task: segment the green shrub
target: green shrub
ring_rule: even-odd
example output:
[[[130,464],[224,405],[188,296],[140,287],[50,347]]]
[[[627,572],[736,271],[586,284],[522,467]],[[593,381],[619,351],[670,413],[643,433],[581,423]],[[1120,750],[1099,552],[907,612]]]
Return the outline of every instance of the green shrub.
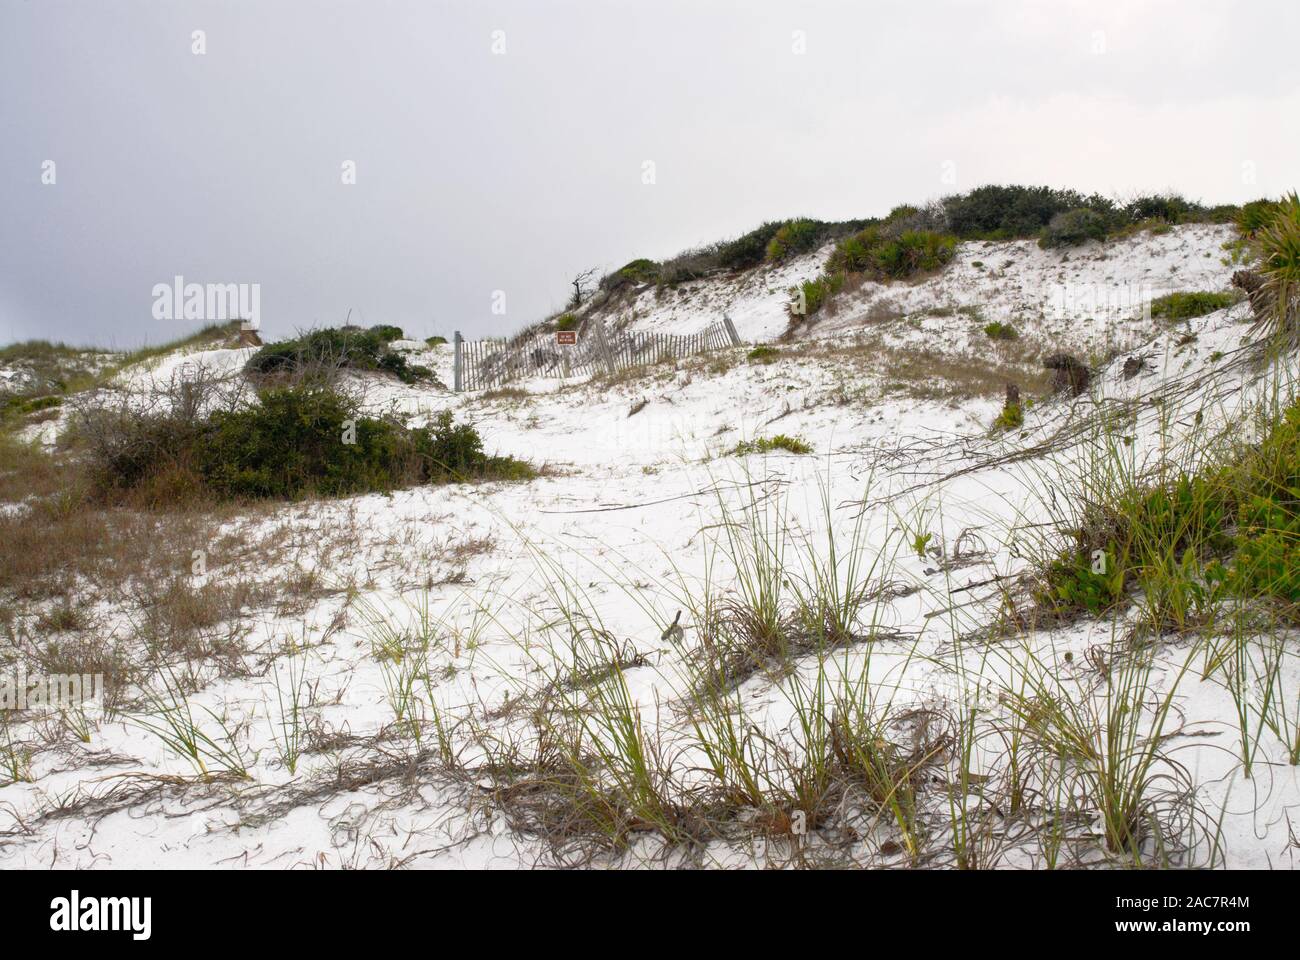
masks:
[[[779,262],[798,254],[807,252],[815,248],[824,235],[825,224],[820,222],[799,217],[782,224],[772,237],[765,250],[765,259],[770,262]]]
[[[805,314],[810,315],[818,312],[830,294],[831,278],[819,278],[811,281],[805,281],[801,286],[805,302]]]
[[[1176,321],[1200,317],[1227,308],[1238,301],[1236,293],[1199,291],[1201,292],[1178,292],[1154,299],[1151,304],[1151,314],[1153,318]]]
[[[431,347],[442,345],[446,345],[448,342],[447,338],[437,335],[426,338],[425,343]]]
[[[1206,222],[1218,225],[1236,224],[1241,215],[1241,207],[1231,204],[1221,204],[1208,208],[1205,213],[1203,218]]]
[[[902,279],[917,273],[938,269],[950,261],[954,255],[957,241],[955,237],[930,231],[906,231],[895,239],[886,240],[877,247],[872,256],[877,273],[891,279]]]
[[[762,263],[766,256],[768,245],[785,223],[781,221],[770,221],[732,241],[727,241],[719,245],[716,256],[717,263],[723,268],[735,271],[749,269]]]
[[[1100,214],[1088,208],[1077,208],[1054,215],[1048,226],[1043,228],[1039,238],[1039,245],[1045,249],[1080,245],[1086,242],[1104,240],[1108,231],[1108,220]]]
[[[326,328],[310,332],[300,337],[264,346],[249,359],[245,368],[251,374],[262,376],[280,376],[301,374],[319,367],[327,368],[335,366],[358,370],[390,372],[404,382],[410,384],[433,379],[432,371],[425,367],[409,363],[403,354],[392,349],[383,334],[354,328]]]
[[[1098,194],[1085,195],[1076,191],[1014,185],[987,185],[964,194],[946,198],[943,202],[949,230],[961,239],[987,239],[996,240],[1038,237],[1062,214],[1085,209],[1090,211],[1083,239],[1098,239],[1126,224],[1178,224],[1190,222],[1229,222],[1237,211],[1232,205],[1209,208],[1174,194],[1140,196],[1118,207],[1111,199]],[[1049,245],[1062,246],[1070,242],[1058,244],[1049,240]],[[1070,234],[1080,235],[1077,226]]]
[[[655,261],[645,258],[638,258],[602,278],[599,285],[601,289],[610,292],[642,284],[659,282],[664,279],[662,266]]]
[[[201,441],[194,450],[195,466],[206,485],[219,497],[298,498],[308,494],[333,496],[392,489],[419,481],[419,471],[410,434],[398,423],[361,416],[354,405],[338,393],[318,384],[263,391],[258,406],[236,411],[216,413],[201,429]]]
[[[403,330],[399,327],[394,325],[381,324],[369,327],[369,332],[381,339],[385,344],[395,340],[401,340],[406,339]]]
[[[580,323],[579,317],[571,313],[566,313],[559,317],[555,322],[555,330],[560,331],[571,331],[577,329]]]
[[[1179,195],[1171,194],[1140,196],[1127,203],[1123,209],[1123,215],[1129,222],[1136,223],[1152,220],[1159,220],[1169,224],[1178,224],[1205,219],[1209,211],[1201,204],[1189,201]]]
[[[1113,556],[1103,550],[1101,563],[1095,568],[1089,557],[1078,555],[1056,561],[1048,570],[1054,592],[1049,600],[1061,610],[1080,609],[1097,616],[1110,609],[1121,600],[1125,592],[1125,571],[1116,565]]]
[[[913,205],[901,204],[892,208],[885,220],[886,223],[895,223],[912,219],[923,213],[921,209]]]
[[[880,227],[870,226],[862,231],[839,241],[827,265],[828,272],[866,273],[874,268],[874,251],[884,242]]]
[[[827,274],[846,273],[865,273],[877,280],[902,279],[919,272],[938,269],[950,261],[955,253],[957,240],[954,236],[922,230],[904,231],[896,237],[889,237],[879,226],[870,226],[862,231],[840,241],[828,262]]]
[[[802,296],[804,310],[802,315],[811,316],[817,313],[831,295],[839,290],[844,280],[843,274],[831,274],[803,282],[798,289]]]
[[[747,355],[747,359],[752,362],[767,364],[774,362],[780,355],[780,351],[772,347],[764,345],[760,345],[749,351]]]
[[[881,273],[882,267],[865,250],[876,248],[878,240],[896,240],[908,233],[995,240],[1037,238],[1058,214],[1086,208],[1110,231],[1137,223],[1228,222],[1238,213],[1235,206],[1206,208],[1175,196],[1141,197],[1121,207],[1105,196],[1041,187],[988,185],[923,206],[898,205],[886,217],[830,222],[805,217],[770,221],[736,238],[692,249],[659,263],[641,257],[601,279],[601,288],[609,292],[631,284],[650,283],[673,285],[705,277],[720,271],[742,271],[809,251],[829,240],[841,240],[873,230],[874,236],[861,237],[842,251],[848,273]],[[883,251],[884,261],[906,260],[913,251],[896,249]]]
[[[745,456],[753,454],[767,453],[777,450],[783,450],[790,453],[802,455],[811,453],[813,449],[811,445],[799,438],[779,434],[769,438],[757,438],[753,440],[739,442],[733,450],[733,455],[740,456]]]
[[[486,456],[474,427],[455,423],[449,410],[441,413],[430,426],[412,429],[398,419],[363,416],[355,401],[317,380],[262,391],[257,405],[234,410],[220,410],[207,419],[188,418],[177,413],[141,415],[126,411],[97,413],[89,424],[99,438],[90,453],[91,479],[102,494],[151,486],[159,478],[187,477],[186,485],[218,498],[297,499],[308,495],[337,496],[386,491],[414,485],[477,479],[525,479],[535,475],[531,467],[512,458]]]
[[[63,403],[63,397],[58,395],[47,395],[36,397],[29,397],[13,396],[0,399],[0,421],[23,418],[31,414],[60,407]]]
[[[1012,326],[998,321],[994,321],[984,326],[983,330],[988,337],[994,340],[1009,341],[1018,339],[1019,335],[1018,330]]]
[[[961,239],[992,239],[997,240],[1036,237],[1058,214],[1074,209],[1087,208],[1108,219],[1114,215],[1114,204],[1108,199],[1099,195],[1085,196],[1074,191],[1015,185],[988,185],[976,188],[965,194],[945,198],[943,204],[950,231]]]
[[[1230,587],[1237,593],[1248,596],[1273,596],[1291,604],[1300,604],[1300,517],[1293,502],[1286,508],[1265,497],[1253,496],[1242,508],[1241,520],[1248,535],[1244,537],[1230,572]]]
[[[1239,232],[1245,236],[1252,237],[1261,229],[1272,223],[1281,211],[1281,204],[1277,201],[1266,199],[1260,199],[1243,205],[1240,210],[1235,220]]]
[[[468,475],[481,470],[486,461],[481,438],[472,425],[455,423],[451,411],[445,410],[438,414],[432,427],[417,432],[419,452],[441,471],[457,475]]]

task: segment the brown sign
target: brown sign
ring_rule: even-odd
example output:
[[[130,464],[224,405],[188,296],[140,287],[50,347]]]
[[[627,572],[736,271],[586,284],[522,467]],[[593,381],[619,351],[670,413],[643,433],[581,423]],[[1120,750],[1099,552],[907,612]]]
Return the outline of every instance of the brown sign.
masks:
[[[556,331],[556,342],[560,345],[576,345],[577,341],[577,331]]]

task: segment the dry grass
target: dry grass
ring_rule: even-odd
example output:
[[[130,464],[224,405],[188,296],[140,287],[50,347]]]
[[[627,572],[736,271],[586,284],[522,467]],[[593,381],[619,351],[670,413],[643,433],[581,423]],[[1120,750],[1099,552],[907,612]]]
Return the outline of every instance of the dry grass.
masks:
[[[1042,368],[1037,352],[1023,345],[992,345],[980,356],[923,345],[897,345],[876,334],[860,334],[850,338],[807,340],[787,350],[791,355],[828,360],[856,371],[864,378],[879,379],[885,393],[923,400],[950,402],[967,399],[1003,397],[1007,383],[1016,383],[1026,396],[1047,395],[1051,392],[1051,372]]]
[[[254,615],[297,616],[348,585],[326,585],[318,570],[345,569],[359,539],[354,515],[334,510],[329,524],[316,523],[314,503],[287,508],[278,522],[272,504],[215,503],[193,498],[180,505],[157,506],[147,497],[130,496],[109,504],[92,498],[82,471],[80,446],[70,442],[50,451],[0,432],[0,543],[0,603],[6,632],[0,639],[0,663],[24,662],[47,673],[104,674],[110,703],[121,702],[130,684],[140,684],[163,663],[182,661],[209,662],[223,675],[245,675],[265,668],[248,660],[245,641]]]
[[[0,557],[0,593],[19,599],[40,600],[77,591],[88,597],[107,597],[116,594],[122,586],[134,580],[155,581],[190,565],[191,551],[212,542],[220,524],[218,518],[196,512],[174,513],[145,513],[124,508],[88,508],[80,504],[67,505],[42,501],[29,509],[0,516],[0,538],[8,546]]]
[[[1017,383],[1027,395],[1046,395],[1050,393],[1050,372],[1043,369],[1040,364],[1020,362],[993,357],[987,358],[956,355],[926,348],[915,350],[887,349],[883,356],[888,390],[913,398],[950,401],[954,400],[1002,396],[1008,382]]]
[[[529,400],[532,396],[528,391],[518,387],[505,386],[487,390],[478,395],[478,399],[483,402],[504,401],[516,401],[521,402]]]
[[[77,469],[67,458],[57,458],[44,451],[40,444],[21,441],[11,433],[0,429],[0,504],[15,504],[27,498],[48,498],[76,486]]]

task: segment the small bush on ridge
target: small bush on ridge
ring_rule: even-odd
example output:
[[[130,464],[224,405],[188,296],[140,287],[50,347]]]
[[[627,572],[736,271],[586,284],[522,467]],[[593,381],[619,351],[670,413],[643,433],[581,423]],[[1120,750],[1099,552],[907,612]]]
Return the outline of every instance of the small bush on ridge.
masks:
[[[1039,238],[1039,245],[1045,249],[1080,245],[1086,242],[1104,240],[1108,232],[1108,220],[1093,210],[1086,208],[1077,208],[1062,213],[1056,214],[1042,232]]]
[[[798,218],[786,222],[776,231],[765,250],[765,259],[770,262],[779,262],[815,248],[824,235],[825,225],[820,222],[803,218]]]
[[[409,363],[404,355],[390,348],[386,333],[348,328],[326,328],[313,331],[296,338],[263,346],[247,362],[245,369],[252,374],[262,376],[293,376],[320,367],[341,367],[356,370],[390,372],[403,382],[410,384],[432,379],[432,371],[425,367]]]

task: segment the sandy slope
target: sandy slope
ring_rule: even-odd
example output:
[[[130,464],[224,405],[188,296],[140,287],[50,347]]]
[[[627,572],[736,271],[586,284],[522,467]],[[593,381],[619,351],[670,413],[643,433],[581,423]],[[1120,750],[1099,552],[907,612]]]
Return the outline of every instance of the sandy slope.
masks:
[[[857,355],[798,350],[769,366],[739,362],[713,373],[705,360],[615,385],[529,382],[530,398],[493,400],[371,382],[366,402],[426,416],[447,406],[477,425],[491,448],[547,464],[550,475],[527,485],[448,486],[284,509],[270,520],[309,530],[345,529],[355,548],[320,572],[329,582],[358,584],[363,603],[400,623],[417,624],[422,603],[443,619],[430,668],[433,701],[450,715],[489,710],[538,685],[548,661],[543,625],[557,613],[553,564],[580,586],[606,628],[645,655],[647,663],[626,673],[649,723],[661,724],[670,738],[684,652],[659,639],[682,600],[677,584],[725,567],[713,548],[720,503],[739,504],[755,479],[769,483],[793,531],[819,532],[825,496],[843,533],[867,499],[866,546],[897,580],[918,588],[889,602],[880,614],[893,636],[876,642],[871,674],[898,686],[901,704],[971,695],[958,673],[953,637],[978,629],[996,616],[997,589],[952,590],[1024,569],[1017,539],[1050,516],[1045,498],[1060,465],[1046,460],[1000,463],[996,455],[1035,444],[1089,413],[1100,398],[1128,400],[1169,392],[1165,407],[1140,406],[1133,432],[1138,453],[1157,450],[1161,423],[1228,420],[1266,383],[1229,362],[1245,331],[1241,306],[1163,332],[1140,317],[1140,304],[1171,289],[1224,289],[1232,270],[1220,262],[1224,228],[1195,226],[1060,255],[1027,243],[965,244],[947,272],[911,285],[865,285],[811,332],[839,343],[871,328],[900,344],[937,344],[956,355],[991,349],[969,317],[930,311],[977,305],[983,318],[1014,320],[1029,342],[1102,355],[1118,330],[1149,359],[1139,377],[1123,379],[1121,354],[1104,370],[1096,397],[1038,403],[1015,435],[990,436],[997,398],[908,397]],[[391,678],[376,658],[365,614],[354,603],[341,629],[329,630],[346,599],[331,595],[293,618],[255,611],[246,643],[261,673],[237,680],[207,672],[192,701],[227,719],[254,762],[248,785],[186,789],[160,781],[115,781],[115,774],[189,775],[191,767],[126,718],[102,721],[88,744],[64,743],[36,755],[33,782],[0,787],[0,866],[512,865],[540,860],[539,845],[509,833],[490,801],[451,788],[434,777],[405,778],[399,761],[417,748],[398,737],[364,743],[392,723]],[[1234,704],[1219,685],[1192,677],[1178,689],[1187,750],[1180,754],[1215,819],[1222,813],[1227,864],[1289,867],[1287,812],[1300,802],[1297,768],[1259,763],[1256,781],[1245,782],[1233,758]],[[747,340],[773,340],[786,329],[787,286],[818,271],[826,250],[777,270],[695,285],[660,300],[646,290],[627,311],[636,328],[692,333],[726,310]],[[303,758],[295,778],[280,766],[270,729],[280,710],[265,657],[291,637],[313,641],[306,669],[318,684],[314,714],[325,731],[355,737]],[[1087,621],[1029,638],[1032,648],[1084,682],[1090,648],[1110,641],[1122,624]],[[1089,325],[1079,313],[1054,314],[1052,294],[1058,284],[1140,290],[1136,322],[1125,315]],[[741,691],[754,721],[780,731],[791,715],[781,684],[757,675]],[[131,386],[170,378],[185,362],[235,370],[247,352],[211,350],[129,373]],[[780,431],[811,442],[817,455],[728,456],[738,440]],[[928,530],[947,559],[977,543],[972,563],[953,565],[897,547],[899,530]],[[341,766],[364,759],[377,765],[373,779],[339,779]],[[1291,658],[1283,674],[1289,697],[1300,688],[1300,666]],[[454,545],[485,540],[490,547],[448,562]],[[905,315],[881,322],[870,308],[887,299]],[[84,796],[103,798],[71,816],[53,812]],[[1169,675],[1183,653],[1175,643],[1161,653]],[[445,373],[449,347],[422,353]],[[1265,736],[1260,757],[1281,758],[1281,746]],[[712,850],[717,862],[737,862],[735,850]],[[861,665],[862,650],[850,650],[845,665]],[[688,616],[685,647],[699,642]],[[129,641],[131,625],[121,621],[114,630]]]

